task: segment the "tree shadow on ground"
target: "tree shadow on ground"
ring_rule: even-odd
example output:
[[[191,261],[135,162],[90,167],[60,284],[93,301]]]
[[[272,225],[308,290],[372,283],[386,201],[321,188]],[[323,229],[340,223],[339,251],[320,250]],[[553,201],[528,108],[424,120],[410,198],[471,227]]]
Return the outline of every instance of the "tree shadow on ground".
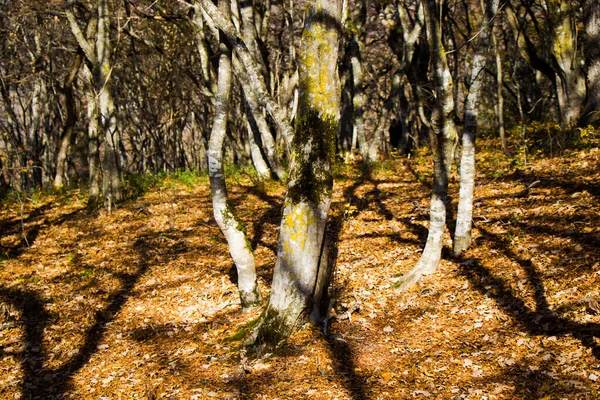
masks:
[[[276,246],[264,242],[262,239],[265,233],[265,224],[270,224],[277,225],[280,223],[283,201],[279,198],[274,196],[270,196],[265,192],[254,187],[249,188],[249,192],[253,194],[263,201],[268,204],[268,207],[259,218],[257,222],[253,224],[254,228],[254,233],[251,241],[252,248],[256,249],[258,245],[261,245],[276,253]]]
[[[600,347],[594,339],[600,337],[600,323],[580,323],[564,317],[560,309],[552,310],[547,300],[543,281],[530,259],[523,258],[510,249],[510,244],[508,240],[479,227],[480,231],[490,243],[491,247],[504,253],[507,258],[516,261],[524,271],[532,289],[535,302],[535,309],[530,308],[523,299],[515,295],[510,285],[503,279],[496,276],[477,259],[467,259],[461,263],[460,273],[468,279],[473,287],[482,294],[495,300],[498,305],[527,333],[531,335],[556,336],[561,337],[571,335],[580,341],[583,346],[590,349],[595,358],[600,360]]]
[[[344,340],[326,335],[325,339],[329,347],[330,354],[334,361],[334,367],[338,375],[341,375],[342,379],[340,379],[350,394],[353,400],[365,400],[369,399],[368,392],[365,386],[364,378],[360,376],[356,373],[356,366],[354,362],[353,350],[350,344]]]
[[[113,321],[128,299],[140,277],[146,273],[149,267],[149,255],[156,246],[156,242],[160,236],[158,232],[138,237],[132,248],[139,255],[137,267],[133,273],[117,273],[113,274],[121,283],[121,288],[107,295],[107,305],[102,309],[95,312],[94,323],[86,329],[82,344],[74,355],[67,361],[57,368],[48,368],[44,366],[48,358],[48,351],[44,345],[44,331],[53,317],[46,309],[46,303],[39,295],[32,291],[0,287],[0,298],[20,311],[22,323],[25,327],[24,339],[26,347],[22,352],[14,354],[21,360],[23,375],[21,386],[21,392],[24,399],[42,398],[43,399],[62,398],[72,390],[72,378],[79,370],[87,364],[103,339],[109,323]]]
[[[548,171],[548,175],[538,174],[540,173],[532,174],[528,173],[522,170],[516,170],[514,173],[504,178],[513,181],[522,183],[528,186],[535,182],[537,188],[560,188],[571,195],[581,192],[586,191],[597,198],[600,198],[600,185],[598,184],[588,183],[577,180],[577,177],[573,176],[572,180],[553,176],[553,172]]]
[[[19,257],[26,249],[33,245],[43,227],[50,226],[56,226],[62,224],[67,220],[77,215],[84,209],[80,208],[68,213],[61,214],[57,219],[50,221],[46,216],[46,212],[55,205],[51,203],[48,203],[29,212],[28,217],[21,219],[13,219],[11,222],[6,219],[0,223],[0,240],[5,236],[13,234],[20,234],[21,238],[17,244],[13,246],[3,246],[0,242],[0,250],[4,257],[11,258]]]

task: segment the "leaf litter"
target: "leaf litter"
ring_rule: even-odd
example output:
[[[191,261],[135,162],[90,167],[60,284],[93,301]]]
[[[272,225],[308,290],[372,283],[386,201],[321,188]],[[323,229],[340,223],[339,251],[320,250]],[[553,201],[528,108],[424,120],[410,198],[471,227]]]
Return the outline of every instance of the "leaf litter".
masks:
[[[27,201],[22,219],[17,205],[6,201],[0,210],[2,258],[0,278],[0,398],[147,399],[394,399],[417,398],[477,399],[562,399],[597,398],[600,387],[600,316],[598,312],[600,269],[599,149],[579,150],[555,158],[538,157],[520,170],[506,161],[498,177],[497,151],[483,145],[477,181],[473,247],[459,260],[449,259],[450,235],[445,238],[446,247],[440,269],[407,293],[397,293],[396,284],[417,261],[427,235],[429,190],[417,178],[429,174],[428,163],[390,159],[366,173],[354,165],[341,166],[335,186],[330,220],[338,237],[333,310],[324,336],[322,327],[306,326],[276,348],[243,349],[242,341],[261,311],[241,312],[228,247],[212,218],[209,189],[205,183],[190,189],[171,184],[122,205],[110,214],[88,215],[79,192]],[[250,178],[230,182],[232,203],[246,224],[255,255],[261,288],[266,299],[274,262],[283,186],[273,182],[256,189]],[[453,176],[450,193],[456,199],[458,178]],[[23,242],[21,232],[27,232],[28,244]]]

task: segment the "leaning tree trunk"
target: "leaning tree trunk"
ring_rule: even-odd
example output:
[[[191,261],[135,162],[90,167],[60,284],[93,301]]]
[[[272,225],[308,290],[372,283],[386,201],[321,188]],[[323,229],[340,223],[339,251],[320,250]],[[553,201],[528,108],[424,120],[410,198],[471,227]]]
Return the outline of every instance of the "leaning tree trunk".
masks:
[[[286,113],[269,94],[265,80],[260,71],[260,68],[239,33],[229,19],[225,18],[221,12],[214,5],[211,0],[196,0],[195,8],[199,11],[203,9],[208,17],[211,19],[215,26],[223,32],[233,47],[245,70],[241,71],[237,62],[233,66],[236,74],[242,74],[247,73],[249,79],[252,84],[251,88],[259,104],[263,106],[271,116],[288,145],[292,142],[293,132]]]
[[[460,181],[459,200],[456,221],[456,226],[453,244],[453,255],[458,256],[470,246],[472,238],[473,197],[475,178],[475,146],[477,127],[478,110],[481,94],[481,88],[487,57],[490,47],[490,42],[493,26],[493,21],[498,9],[499,0],[487,0],[486,4],[485,17],[482,22],[482,28],[475,44],[469,91],[465,107],[464,128],[462,139],[462,153],[460,167]]]
[[[450,175],[452,159],[457,140],[456,129],[450,114],[454,111],[453,84],[442,40],[442,34],[440,28],[440,19],[437,13],[438,5],[435,0],[425,0],[424,7],[427,35],[431,52],[433,72],[433,81],[435,89],[435,103],[433,107],[430,124],[434,134],[433,138],[435,143],[433,189],[430,207],[430,225],[426,244],[420,259],[413,269],[403,276],[399,289],[401,291],[407,290],[425,274],[430,274],[436,271],[441,260],[442,240],[445,226],[449,175]]]
[[[253,119],[256,127],[260,135],[262,146],[271,170],[276,176],[280,180],[285,177],[285,170],[279,161],[279,157],[274,139],[270,131],[269,125],[263,113],[257,98],[255,94],[243,64],[239,61],[237,57],[233,57],[233,61],[237,76],[242,88],[248,107],[248,118]]]
[[[583,118],[584,124],[598,124],[600,121],[600,2],[597,0],[586,0],[584,7],[584,16],[586,36],[585,54],[587,69],[587,101]]]
[[[321,320],[315,303],[324,292],[329,279],[316,279],[328,276],[328,272],[319,269],[328,267],[326,262],[322,262],[325,225],[330,204],[333,183],[332,168],[335,152],[335,139],[338,131],[340,100],[339,80],[337,74],[337,66],[341,9],[341,0],[313,0],[308,2],[308,11],[301,41],[299,59],[300,85],[300,98],[298,114],[292,148],[290,175],[280,228],[277,256],[270,299],[258,331],[258,340],[273,343],[287,337],[294,329],[300,320],[303,312],[313,307],[311,319],[315,322]]]
[[[259,304],[261,298],[257,283],[254,257],[250,243],[246,236],[244,224],[236,215],[232,206],[228,201],[223,163],[223,145],[226,134],[231,87],[231,52],[221,39],[217,89],[215,100],[215,115],[208,145],[208,164],[212,199],[214,216],[216,221],[227,240],[232,258],[236,266],[238,277],[238,286],[242,308],[246,309]],[[226,18],[230,15],[230,0],[219,0],[219,8]]]

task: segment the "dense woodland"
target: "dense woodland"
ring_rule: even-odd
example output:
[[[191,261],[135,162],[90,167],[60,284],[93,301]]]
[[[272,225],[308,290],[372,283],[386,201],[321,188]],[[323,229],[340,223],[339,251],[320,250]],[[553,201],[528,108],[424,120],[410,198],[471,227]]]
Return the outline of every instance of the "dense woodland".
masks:
[[[594,398],[600,390],[597,360],[600,355],[598,222],[600,93],[600,1],[465,0],[150,0],[5,1],[0,4],[0,197],[0,318],[1,395],[17,398],[413,398]]]

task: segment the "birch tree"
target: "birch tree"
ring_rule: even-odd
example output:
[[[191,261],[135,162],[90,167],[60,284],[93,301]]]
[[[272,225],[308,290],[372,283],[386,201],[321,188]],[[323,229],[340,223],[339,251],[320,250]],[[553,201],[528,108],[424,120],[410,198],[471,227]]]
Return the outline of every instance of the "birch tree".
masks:
[[[442,247],[442,239],[445,228],[447,205],[448,183],[454,150],[457,142],[457,135],[455,126],[450,114],[454,113],[453,84],[442,39],[440,7],[436,0],[423,0],[427,36],[431,53],[431,58],[433,81],[435,89],[435,100],[430,121],[435,152],[434,157],[434,168],[433,189],[430,204],[430,225],[426,245],[418,262],[402,279],[399,290],[404,291],[417,282],[423,275],[430,274],[436,271],[440,263]]]
[[[484,16],[478,38],[475,43],[470,82],[470,86],[465,108],[464,125],[462,140],[462,153],[460,165],[460,186],[458,207],[453,245],[453,256],[458,256],[470,246],[471,238],[473,207],[473,195],[475,180],[475,145],[478,121],[478,111],[484,70],[486,66],[486,62],[490,48],[493,22],[498,9],[499,0],[487,0]]]

